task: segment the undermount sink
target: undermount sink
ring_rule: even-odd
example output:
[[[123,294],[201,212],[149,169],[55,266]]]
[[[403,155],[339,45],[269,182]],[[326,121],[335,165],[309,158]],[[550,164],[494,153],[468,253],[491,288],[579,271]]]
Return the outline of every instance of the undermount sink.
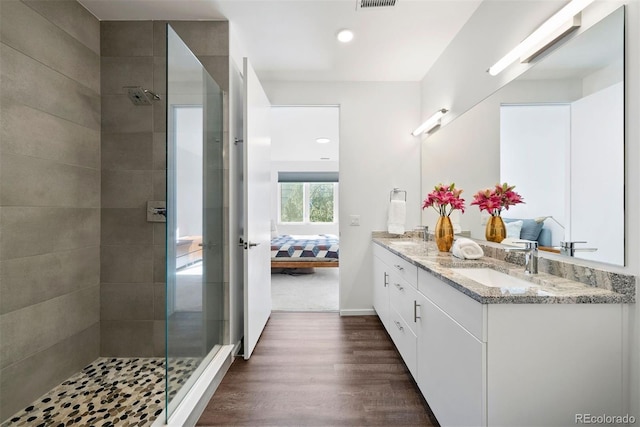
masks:
[[[490,268],[452,268],[451,270],[457,274],[458,274],[475,281],[485,286],[501,288],[508,290],[515,290],[522,289],[523,291],[533,286],[533,284],[524,280],[512,276]]]

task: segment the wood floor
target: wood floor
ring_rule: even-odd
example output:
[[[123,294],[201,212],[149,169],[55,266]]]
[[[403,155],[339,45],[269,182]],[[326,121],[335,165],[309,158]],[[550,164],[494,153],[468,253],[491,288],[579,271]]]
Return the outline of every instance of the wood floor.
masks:
[[[438,425],[436,421],[379,320],[376,316],[341,317],[336,313],[273,313],[250,360],[236,359],[197,424],[203,426],[429,426]]]

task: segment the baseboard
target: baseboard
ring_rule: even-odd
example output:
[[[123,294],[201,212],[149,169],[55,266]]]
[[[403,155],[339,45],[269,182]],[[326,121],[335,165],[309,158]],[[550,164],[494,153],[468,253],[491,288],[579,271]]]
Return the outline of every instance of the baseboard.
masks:
[[[152,425],[152,427],[188,427],[195,426],[211,398],[231,365],[233,361],[233,355],[234,345],[226,345],[221,348],[202,373],[193,386],[171,416],[166,424],[164,422],[166,415],[166,407]]]
[[[340,310],[340,315],[343,316],[358,316],[373,315],[377,315],[376,311],[372,308],[373,309],[354,309]]]

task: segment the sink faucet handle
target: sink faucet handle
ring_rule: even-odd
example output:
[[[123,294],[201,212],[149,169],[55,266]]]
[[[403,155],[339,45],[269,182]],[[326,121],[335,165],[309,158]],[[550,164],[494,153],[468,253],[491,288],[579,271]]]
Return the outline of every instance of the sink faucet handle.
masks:
[[[525,240],[520,240],[512,242],[521,244],[519,243],[525,244],[525,249],[538,249],[538,243],[537,241]]]

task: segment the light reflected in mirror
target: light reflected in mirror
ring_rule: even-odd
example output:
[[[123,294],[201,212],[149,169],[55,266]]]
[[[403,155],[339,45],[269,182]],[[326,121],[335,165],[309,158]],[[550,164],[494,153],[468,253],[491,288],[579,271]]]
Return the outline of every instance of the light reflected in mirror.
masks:
[[[501,213],[504,218],[528,220],[529,226],[543,226],[538,243],[546,249],[564,255],[624,266],[624,7],[621,7],[590,28],[540,57],[535,66],[463,114],[423,142],[422,163],[422,188],[424,193],[440,181],[455,181],[457,187],[464,188],[468,205],[475,192],[499,182],[513,184],[526,202]],[[475,239],[484,240],[484,220],[475,206],[467,206],[465,213],[454,220]],[[436,223],[432,213],[424,212],[423,224]],[[574,250],[561,250],[561,242],[574,241]]]

